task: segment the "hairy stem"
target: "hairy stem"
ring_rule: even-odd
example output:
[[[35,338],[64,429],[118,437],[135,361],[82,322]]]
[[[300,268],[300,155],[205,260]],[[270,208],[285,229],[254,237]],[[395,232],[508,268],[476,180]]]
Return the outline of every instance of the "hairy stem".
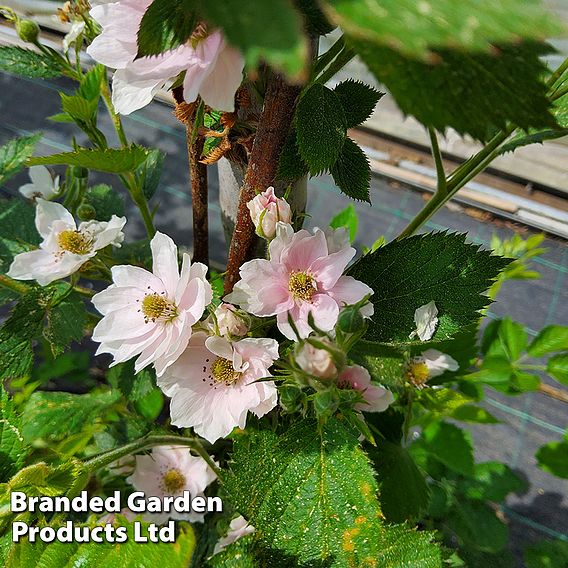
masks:
[[[272,74],[269,80],[263,108],[240,195],[237,220],[230,246],[225,283],[225,293],[229,293],[238,279],[240,266],[253,256],[255,229],[246,204],[255,197],[257,191],[265,189],[273,184],[276,176],[280,154],[288,133],[301,87],[287,84],[281,75]]]
[[[118,448],[99,455],[84,462],[85,468],[92,473],[99,469],[103,468],[124,457],[157,446],[167,445],[176,446],[186,446],[192,449],[204,459],[215,473],[220,480],[222,480],[222,472],[204,448],[199,439],[172,435],[149,435]]]

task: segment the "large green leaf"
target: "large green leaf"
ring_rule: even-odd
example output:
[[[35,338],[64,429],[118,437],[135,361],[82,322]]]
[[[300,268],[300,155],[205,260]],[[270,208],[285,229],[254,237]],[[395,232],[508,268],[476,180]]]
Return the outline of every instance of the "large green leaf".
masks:
[[[510,261],[492,255],[477,246],[465,243],[465,235],[441,233],[435,233],[411,237],[392,242],[361,258],[349,271],[350,275],[368,284],[375,292],[371,298],[376,313],[370,323],[366,339],[376,341],[408,344],[409,337],[415,328],[414,315],[416,309],[435,300],[439,313],[439,323],[433,340],[449,339],[464,327],[477,321],[479,317],[479,311],[490,302],[484,294],[501,270]]]
[[[369,193],[371,178],[371,170],[369,162],[363,150],[351,139],[347,137],[344,142],[337,160],[333,165],[331,169],[331,173],[335,182],[344,194],[354,199],[370,203],[370,197]]]
[[[53,356],[58,357],[72,341],[79,341],[83,338],[83,333],[87,318],[87,314],[83,300],[78,294],[71,292],[61,301],[56,303],[52,308],[47,311],[46,318],[46,327],[44,331],[44,336],[50,344]]]
[[[16,415],[12,401],[0,383],[0,483],[4,483],[22,467],[27,453],[27,445],[24,441],[21,431],[21,422],[20,417]]]
[[[387,345],[369,341],[361,340],[355,344],[349,353],[349,357],[355,362],[365,367],[370,373],[374,380],[388,387],[395,388],[403,386],[405,381],[404,376],[405,367],[407,360],[407,356],[402,350]]]
[[[546,11],[539,0],[526,0],[520,3],[516,0],[465,0],[458,3],[453,0],[438,0],[434,2],[416,2],[412,0],[328,0],[322,5],[330,20],[350,35],[375,45],[392,46],[406,54],[426,58],[432,48],[443,47],[488,51],[497,43],[516,43],[520,38],[540,40],[560,32],[564,29],[552,14]]]
[[[377,446],[368,450],[369,456],[373,463],[376,472],[380,490],[380,500],[383,513],[388,521],[397,523],[409,520],[419,520],[421,513],[427,509],[429,502],[430,491],[422,473],[407,450],[401,446],[385,440],[380,440]]]
[[[542,541],[525,549],[524,554],[525,563],[527,568],[568,568],[568,542],[564,541],[556,540],[554,541]]]
[[[27,136],[11,140],[0,148],[0,184],[4,184],[7,180],[18,172],[23,166],[26,161],[32,154],[35,146],[41,137],[41,134],[34,134],[36,135]]]
[[[332,419],[318,430],[316,422],[305,420],[294,424],[279,435],[271,430],[250,430],[236,438],[231,473],[225,484],[233,505],[256,527],[258,536],[267,548],[305,565],[347,567],[354,566],[441,567],[440,551],[431,542],[431,534],[411,530],[403,526],[389,526],[382,523],[376,482],[366,456],[360,448],[355,433],[337,420]]]
[[[75,151],[62,153],[41,157],[32,157],[27,162],[27,166],[40,165],[58,165],[58,164],[79,166],[98,171],[110,173],[123,173],[133,171],[145,161],[148,154],[148,150],[137,145],[133,145],[127,148],[119,149],[111,148],[103,150],[96,150],[85,148],[79,148]]]
[[[190,0],[153,0],[143,17],[138,32],[138,57],[156,55],[177,47],[185,43],[193,32],[197,22],[197,16],[194,10],[194,2]]]
[[[30,78],[39,78],[46,79],[60,76],[62,73],[62,69],[55,59],[44,54],[28,49],[17,46],[2,46],[0,49],[0,70]]]
[[[134,361],[119,364],[109,369],[107,378],[110,385],[114,388],[119,390],[125,397],[134,402],[142,399],[151,393],[155,386],[155,378],[151,369],[145,369],[136,373],[134,367]]]
[[[338,158],[345,142],[347,124],[341,101],[337,94],[323,85],[316,83],[311,86],[302,96],[298,104],[295,122],[297,133],[298,151],[304,162],[309,166],[309,171],[313,176],[331,168]]]
[[[475,464],[474,477],[465,481],[463,487],[465,494],[468,498],[483,501],[502,502],[511,493],[520,493],[525,492],[528,488],[528,483],[523,479],[516,475],[510,467],[503,463],[491,461]]]
[[[62,392],[34,392],[26,404],[23,413],[23,427],[22,432],[25,439],[30,442],[40,439],[48,441],[56,441],[81,431],[84,426],[91,424],[101,417],[105,411],[113,406],[119,398],[119,394],[114,392],[96,393],[78,395]]]
[[[195,546],[195,537],[191,526],[186,523],[177,524],[179,532],[175,543],[137,543],[134,539],[134,524],[123,519],[118,519],[112,526],[123,526],[127,528],[128,539],[123,543],[104,542],[72,543],[53,542],[47,545],[39,543],[30,544],[27,540],[12,546],[6,557],[5,568],[19,568],[36,566],[44,568],[61,568],[65,566],[103,566],[107,568],[153,568],[160,566],[171,568],[185,568],[189,565]],[[147,534],[148,523],[141,522],[141,534]],[[96,524],[78,525],[94,527]]]
[[[552,50],[547,45],[531,43],[497,47],[492,54],[445,50],[437,50],[432,53],[430,62],[409,58],[392,49],[385,47],[374,47],[368,43],[360,41],[352,41],[354,47],[376,78],[387,87],[402,111],[415,117],[422,123],[442,131],[450,126],[461,134],[468,134],[480,140],[486,140],[494,134],[496,128],[502,128],[511,123],[523,129],[536,128],[557,128],[556,120],[551,112],[551,104],[547,97],[547,89],[542,79],[545,73],[545,67],[540,58]]]
[[[514,362],[518,360],[527,348],[528,342],[526,330],[523,325],[513,321],[509,318],[503,318],[505,319],[492,321],[485,329],[481,345],[481,351],[484,356],[489,357],[505,357],[509,362]]]
[[[568,353],[565,354],[555,355],[548,360],[546,370],[548,374],[564,385],[568,386]]]

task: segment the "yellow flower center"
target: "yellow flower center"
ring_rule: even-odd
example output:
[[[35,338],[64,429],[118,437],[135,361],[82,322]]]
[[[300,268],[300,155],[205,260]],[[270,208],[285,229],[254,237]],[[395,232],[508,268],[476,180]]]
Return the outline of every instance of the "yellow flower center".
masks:
[[[164,475],[162,480],[163,486],[166,492],[170,494],[176,494],[184,488],[186,483],[186,479],[184,475],[177,469],[169,469]]]
[[[217,383],[222,383],[228,386],[235,384],[241,377],[242,373],[235,371],[232,362],[225,358],[219,357],[211,364],[211,372],[214,379]]]
[[[179,315],[178,313],[176,305],[160,294],[154,293],[145,295],[143,300],[141,310],[145,318],[146,322],[150,321],[154,322],[159,319],[169,322]]]
[[[425,362],[419,361],[415,361],[410,363],[407,372],[407,376],[410,383],[419,388],[422,388],[429,379],[429,370]]]
[[[90,253],[93,248],[93,239],[77,230],[65,230],[58,234],[57,238],[59,247],[65,251],[80,255],[84,255]]]
[[[295,300],[299,300],[311,302],[313,296],[316,292],[316,284],[312,276],[305,272],[292,272],[290,276],[288,288]]]

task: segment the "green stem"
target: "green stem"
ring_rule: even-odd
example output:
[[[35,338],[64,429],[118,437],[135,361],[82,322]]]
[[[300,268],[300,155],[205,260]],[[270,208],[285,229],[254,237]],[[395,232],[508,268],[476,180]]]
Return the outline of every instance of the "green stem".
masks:
[[[124,457],[157,446],[167,445],[180,446],[187,446],[192,449],[202,457],[216,474],[220,481],[222,481],[223,473],[204,448],[201,443],[197,438],[190,438],[172,435],[149,435],[140,439],[113,450],[111,450],[84,462],[84,466],[89,472],[93,473],[97,470],[107,466]]]
[[[518,365],[518,367],[524,369],[529,370],[546,371],[546,365],[526,364],[520,364],[522,365]]]
[[[127,189],[132,199],[137,206],[141,214],[147,232],[149,237],[153,237],[157,233],[153,223],[153,219],[146,199],[141,189],[138,185],[134,176],[131,172],[126,174],[121,175],[120,178]]]
[[[329,80],[346,65],[356,56],[355,51],[348,47],[344,47],[337,56],[323,72],[316,78],[314,82],[325,84]]]
[[[315,64],[314,68],[314,72],[315,76],[322,72],[331,62],[344,48],[345,44],[343,35],[329,48],[329,49],[318,58]]]
[[[549,77],[546,84],[549,89],[552,89],[558,80],[568,68],[568,56],[553,73]]]
[[[428,131],[431,143],[431,149],[435,164],[437,176],[437,191],[445,194],[446,190],[446,177],[443,164],[442,156],[440,150],[436,133],[434,129],[429,126]]]
[[[105,72],[105,77],[103,78],[101,90],[101,95],[109,113],[118,137],[122,147],[128,147],[129,145],[123,127],[120,116],[116,112],[113,105],[107,77]]]
[[[9,289],[18,293],[23,294],[27,293],[30,289],[28,285],[19,282],[12,279],[7,276],[0,274],[0,286]]]

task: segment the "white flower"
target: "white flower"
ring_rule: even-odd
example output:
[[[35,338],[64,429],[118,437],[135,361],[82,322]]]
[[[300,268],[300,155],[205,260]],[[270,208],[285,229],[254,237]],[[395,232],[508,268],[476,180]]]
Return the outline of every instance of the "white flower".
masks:
[[[203,458],[192,455],[187,447],[161,446],[153,448],[150,455],[136,455],[136,468],[133,473],[127,480],[136,490],[145,492],[146,497],[158,497],[162,499],[169,496],[182,496],[184,491],[190,491],[191,500],[197,496],[202,496],[205,489],[216,479],[216,475]],[[194,522],[203,522],[204,514],[195,512],[181,513],[173,510],[169,512],[155,513],[148,513],[142,516],[145,520],[158,523],[162,523],[169,518]]]
[[[421,341],[428,341],[433,337],[438,321],[438,311],[435,302],[432,301],[427,304],[420,307],[415,311],[414,319],[416,326],[416,331],[411,334],[411,338],[417,335]]]
[[[19,280],[36,280],[42,286],[75,273],[84,264],[96,255],[97,251],[110,245],[120,246],[124,236],[122,230],[126,222],[126,218],[113,215],[109,222],[90,221],[81,223],[78,227],[70,212],[61,205],[38,198],[35,221],[36,227],[43,240],[38,249],[16,255],[7,274],[9,277]]]
[[[435,377],[442,375],[446,371],[456,371],[460,368],[458,362],[450,356],[435,349],[429,349],[412,359],[408,365],[407,372],[407,376],[410,382],[420,389],[423,388],[429,379]]]
[[[93,331],[93,340],[101,343],[96,353],[111,353],[114,358],[113,365],[126,361],[139,354],[135,364],[136,373],[153,362],[158,376],[181,355],[187,346],[192,333],[192,326],[198,322],[212,298],[212,288],[206,279],[207,267],[201,263],[191,264],[189,254],[184,254],[180,273],[178,264],[177,247],[171,238],[158,232],[150,242],[153,259],[153,273],[139,267],[124,265],[112,267],[113,284],[92,298],[95,308],[104,315]]]
[[[59,177],[53,178],[49,170],[44,166],[33,166],[29,168],[29,175],[31,182],[20,187],[19,192],[25,197],[29,199],[34,199],[38,197],[48,200],[59,194]]]
[[[65,36],[63,40],[63,47],[66,54],[71,47],[76,41],[83,32],[85,28],[85,21],[76,20],[72,22],[69,32]]]
[[[122,114],[128,114],[149,104],[156,92],[173,78],[184,72],[184,97],[187,102],[194,102],[200,95],[206,104],[216,109],[230,112],[234,111],[234,95],[241,83],[244,61],[239,51],[228,45],[220,31],[207,32],[203,26],[198,26],[189,40],[179,47],[151,57],[137,57],[138,50],[137,35],[143,17],[152,0],[118,0],[97,5],[91,9],[90,14],[100,25],[103,31],[92,43],[87,50],[88,54],[100,63],[117,70],[113,78],[113,102],[117,111]]]
[[[172,424],[179,427],[193,427],[196,433],[213,443],[218,439],[229,435],[235,427],[244,428],[249,410],[260,417],[274,408],[277,403],[277,389],[272,381],[255,381],[270,376],[269,369],[278,356],[278,344],[274,339],[262,338],[246,338],[235,342],[216,336],[207,337],[205,333],[199,332],[194,334],[185,352],[158,380],[158,385],[171,400],[170,409]]]
[[[215,546],[213,554],[214,555],[220,552],[225,548],[238,540],[244,536],[255,533],[255,527],[249,524],[244,517],[238,516],[230,521],[229,529],[226,535],[219,540]]]
[[[247,203],[247,205],[258,235],[267,239],[273,239],[276,233],[276,226],[277,222],[282,222],[287,224],[291,223],[292,215],[290,206],[284,199],[276,197],[273,187],[269,187],[263,192],[259,194]]]
[[[329,351],[325,349],[319,349],[306,342],[296,356],[296,361],[302,370],[311,375],[317,377],[324,379],[328,379],[333,377],[338,373],[332,357]]]
[[[216,318],[210,317],[206,322],[205,328],[212,333],[216,333],[218,330],[219,335],[226,337],[243,337],[248,333],[249,327],[246,321],[238,314],[236,309],[233,305],[226,303],[221,303],[216,309],[214,314]],[[216,319],[217,327],[214,324]]]

